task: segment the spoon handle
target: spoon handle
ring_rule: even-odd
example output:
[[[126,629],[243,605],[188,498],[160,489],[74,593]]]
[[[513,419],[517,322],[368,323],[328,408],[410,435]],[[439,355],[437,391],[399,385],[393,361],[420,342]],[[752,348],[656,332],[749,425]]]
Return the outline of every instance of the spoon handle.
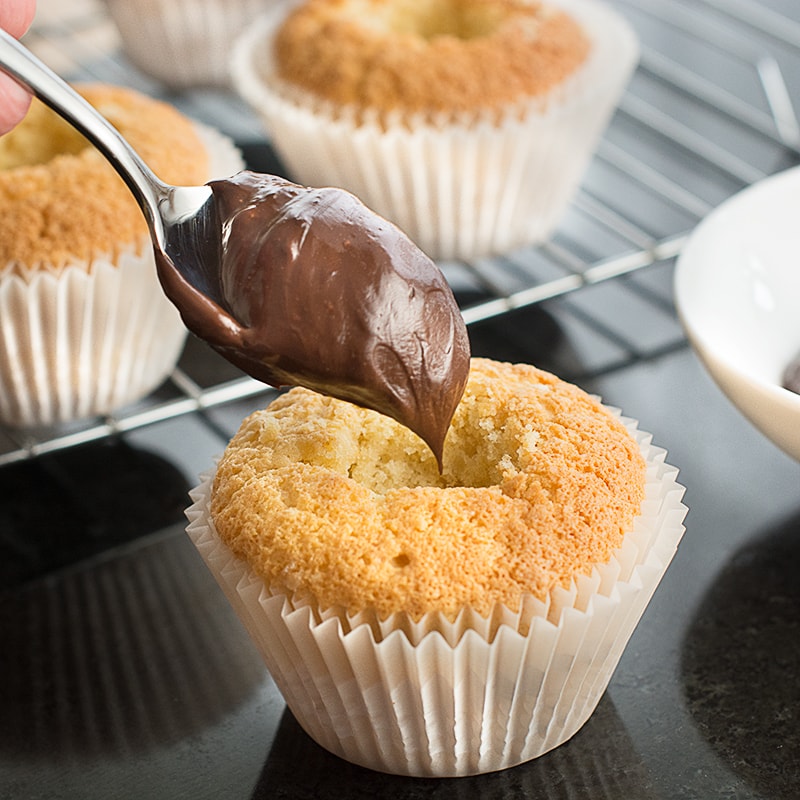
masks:
[[[51,108],[80,132],[99,149],[129,186],[147,219],[152,230],[160,232],[162,225],[159,213],[159,201],[167,192],[167,188],[152,172],[112,125],[62,79],[6,31],[0,29],[0,68]]]

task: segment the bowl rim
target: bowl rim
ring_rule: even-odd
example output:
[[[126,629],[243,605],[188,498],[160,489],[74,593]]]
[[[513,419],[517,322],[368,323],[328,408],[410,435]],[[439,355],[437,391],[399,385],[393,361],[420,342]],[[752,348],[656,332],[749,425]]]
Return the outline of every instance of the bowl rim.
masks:
[[[729,375],[733,374],[756,390],[786,407],[800,410],[800,394],[786,388],[778,382],[769,380],[742,367],[741,363],[721,352],[717,346],[704,335],[696,322],[697,310],[689,295],[692,279],[689,274],[698,268],[700,261],[699,251],[704,252],[703,259],[707,263],[709,250],[708,242],[717,228],[723,226],[728,216],[752,204],[768,202],[773,195],[786,190],[787,185],[796,185],[797,193],[800,198],[800,166],[795,166],[768,176],[748,186],[726,199],[701,220],[689,236],[677,258],[673,283],[676,312],[691,344],[716,380],[720,377],[715,374],[711,360],[720,365]],[[797,350],[800,354],[800,331]]]

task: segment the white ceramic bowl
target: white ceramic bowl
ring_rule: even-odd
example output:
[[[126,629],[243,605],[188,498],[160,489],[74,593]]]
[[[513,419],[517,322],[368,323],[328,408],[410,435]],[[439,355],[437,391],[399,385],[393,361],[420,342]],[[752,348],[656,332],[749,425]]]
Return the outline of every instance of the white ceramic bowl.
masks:
[[[794,168],[760,181],[721,204],[693,232],[678,261],[675,280],[677,310],[690,341],[716,383],[751,422],[784,451],[800,461],[800,395],[782,387],[782,373],[791,360],[800,354],[800,168]]]

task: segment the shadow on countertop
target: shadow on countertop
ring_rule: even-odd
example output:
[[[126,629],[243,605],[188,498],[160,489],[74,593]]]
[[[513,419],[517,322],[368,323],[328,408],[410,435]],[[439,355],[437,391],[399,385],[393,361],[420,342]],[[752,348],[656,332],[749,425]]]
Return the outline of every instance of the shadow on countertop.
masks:
[[[251,800],[372,800],[377,797],[398,800],[508,800],[520,798],[587,800],[653,800],[656,796],[629,736],[611,700],[606,696],[601,701],[591,718],[571,740],[552,751],[532,761],[500,772],[466,778],[434,779],[399,777],[372,771],[346,762],[317,745],[302,729],[288,710],[284,712],[271,749]]]
[[[166,745],[185,742],[236,716],[234,712],[265,686],[266,673],[262,661],[181,525],[134,541],[0,594],[0,759],[22,764],[94,764],[94,775],[86,774],[86,796],[95,796],[90,789],[113,773],[114,764],[131,764]]]
[[[0,592],[91,557],[183,520],[190,486],[185,476],[173,465],[155,454],[131,446],[120,439],[110,438],[5,466],[0,481]]]
[[[687,706],[697,727],[721,761],[757,792],[776,800],[795,800],[800,790],[800,513],[739,550],[722,571],[704,599],[684,641],[681,669]]]

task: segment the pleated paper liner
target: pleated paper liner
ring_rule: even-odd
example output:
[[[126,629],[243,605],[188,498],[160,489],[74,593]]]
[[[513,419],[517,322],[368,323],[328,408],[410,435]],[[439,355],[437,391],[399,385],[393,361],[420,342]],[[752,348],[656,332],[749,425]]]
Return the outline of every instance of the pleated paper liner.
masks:
[[[624,18],[598,0],[556,0],[581,23],[593,42],[589,58],[576,74],[545,97],[521,104],[497,119],[495,114],[434,120],[397,115],[389,120],[336,107],[277,79],[270,42],[286,11],[279,8],[259,19],[237,42],[231,61],[232,84],[261,117],[271,140],[294,180],[310,186],[337,186],[353,192],[370,208],[395,223],[434,259],[467,259],[503,253],[547,239],[564,214],[638,60],[638,41]]]
[[[175,307],[167,300],[159,284],[150,239],[145,237],[123,248],[114,258],[98,256],[90,263],[76,262],[59,269],[42,265],[19,271],[7,267],[0,271],[0,423],[20,427],[50,425],[105,414],[144,397],[166,379],[176,365],[188,333]],[[245,166],[239,151],[228,137],[206,126],[196,126],[210,154],[209,177],[227,177]]]
[[[486,619],[466,608],[452,621],[436,613],[415,621],[400,613],[382,621],[370,613],[350,616],[337,609],[319,610],[312,600],[273,590],[219,540],[209,513],[212,472],[193,490],[187,531],[264,657],[265,663],[298,722],[317,743],[346,760],[376,770],[403,775],[449,777],[493,772],[536,758],[570,739],[589,718],[604,692],[627,643],[674,554],[684,530],[683,487],[677,483],[677,469],[665,464],[665,451],[652,445],[649,435],[637,430],[635,421],[624,420],[637,439],[648,464],[646,496],[641,512],[612,559],[576,579],[570,588],[554,590],[545,602],[528,596],[517,613],[500,606]]]
[[[59,274],[39,271],[28,281],[15,274],[4,277],[0,283],[0,416],[4,423],[17,426],[47,425],[102,414],[140,398],[163,381],[177,362],[187,333],[176,311],[160,291],[148,240],[143,240],[139,250],[122,253],[116,263],[97,258],[90,267],[82,265],[69,266]]]
[[[128,0],[103,0],[120,35],[120,43],[125,54],[140,70],[174,89],[202,86],[225,87],[229,84],[228,60],[231,47],[237,36],[267,8],[282,0],[150,0],[146,3],[139,3]]]

